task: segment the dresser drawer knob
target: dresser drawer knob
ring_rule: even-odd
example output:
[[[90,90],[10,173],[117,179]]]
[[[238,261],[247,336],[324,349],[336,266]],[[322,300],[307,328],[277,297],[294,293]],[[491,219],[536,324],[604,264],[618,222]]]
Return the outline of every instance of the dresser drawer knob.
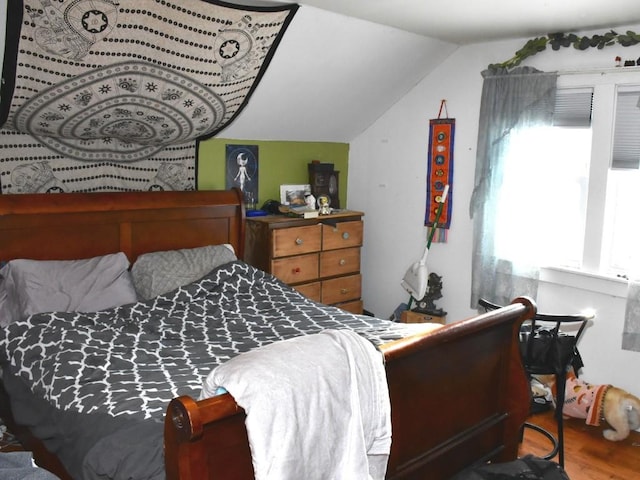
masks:
[[[343,266],[347,263],[345,259],[340,259],[339,261],[339,265],[342,266]]]
[[[303,243],[303,239],[302,239],[298,237],[295,241],[296,245],[302,245]]]
[[[345,240],[349,239],[350,236],[348,232],[345,232],[342,234],[342,238]]]
[[[292,269],[292,273],[296,274],[301,272],[301,268],[300,267],[296,267]]]
[[[341,295],[342,293],[343,295],[348,293],[349,291],[348,289],[344,288],[343,287],[340,291]]]

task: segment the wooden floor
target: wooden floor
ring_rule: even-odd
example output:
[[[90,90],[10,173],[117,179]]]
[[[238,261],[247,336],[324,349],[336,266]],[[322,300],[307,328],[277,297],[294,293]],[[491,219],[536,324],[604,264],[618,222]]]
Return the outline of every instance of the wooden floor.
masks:
[[[601,437],[604,426],[596,427],[586,425],[584,420],[572,419],[566,419],[564,423],[565,451],[565,470],[571,480],[601,480],[605,479],[626,480],[640,479],[640,432],[633,432],[626,440],[619,442],[612,442]],[[530,429],[525,429],[524,441],[520,450],[520,456],[530,453],[538,456],[542,456],[550,451],[550,446],[547,439]],[[551,432],[556,433],[556,424],[551,411],[531,416],[528,421],[541,426]],[[558,461],[557,456],[554,461]]]

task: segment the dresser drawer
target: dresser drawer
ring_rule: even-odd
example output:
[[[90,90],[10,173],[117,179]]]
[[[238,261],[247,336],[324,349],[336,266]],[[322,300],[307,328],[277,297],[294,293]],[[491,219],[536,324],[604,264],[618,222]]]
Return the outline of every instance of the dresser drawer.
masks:
[[[362,245],[363,239],[363,221],[347,221],[337,223],[335,225],[322,224],[322,250],[328,250],[339,249],[351,247],[358,247]]]
[[[308,254],[271,260],[271,273],[284,282],[289,284],[307,282],[318,279],[319,269],[319,253]]]
[[[246,219],[244,259],[247,263],[272,274],[280,280],[294,288],[306,297],[324,304],[333,305],[354,313],[362,313],[363,307],[361,296],[361,247],[363,243],[363,213],[349,210],[340,210],[330,215],[304,219],[277,215],[270,215]]]
[[[321,282],[313,282],[294,286],[294,288],[307,297],[317,302],[321,302]]]
[[[353,248],[325,251],[321,252],[320,257],[320,276],[321,278],[347,274],[352,273],[358,273],[360,270],[360,247],[355,247]]]
[[[318,224],[313,225],[289,228],[275,229],[272,232],[272,258],[296,255],[313,252],[317,252],[321,250],[322,234],[322,226]]]
[[[334,305],[340,308],[351,313],[360,315],[363,314],[363,302],[361,300],[357,300]]]
[[[322,281],[322,303],[329,304],[333,304],[360,299],[361,295],[361,275],[357,274]]]

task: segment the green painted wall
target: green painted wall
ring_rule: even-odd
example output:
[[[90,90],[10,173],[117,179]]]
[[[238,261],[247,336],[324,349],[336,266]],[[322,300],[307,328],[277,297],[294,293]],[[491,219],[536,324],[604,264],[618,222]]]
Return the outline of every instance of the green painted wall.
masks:
[[[258,206],[262,205],[266,200],[271,199],[279,200],[280,184],[309,184],[307,165],[313,160],[318,160],[324,163],[334,163],[334,170],[339,171],[339,196],[342,209],[347,206],[347,182],[349,145],[344,143],[271,141],[254,141],[211,138],[200,143],[198,169],[198,188],[202,190],[225,189],[225,149],[227,144],[238,145],[258,145],[259,182],[258,189]]]

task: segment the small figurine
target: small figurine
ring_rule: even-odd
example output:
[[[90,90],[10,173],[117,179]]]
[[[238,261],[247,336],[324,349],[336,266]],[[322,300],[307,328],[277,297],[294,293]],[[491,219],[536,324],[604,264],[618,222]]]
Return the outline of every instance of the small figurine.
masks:
[[[319,214],[322,215],[327,215],[331,213],[330,202],[330,197],[327,195],[320,195],[318,199]]]

